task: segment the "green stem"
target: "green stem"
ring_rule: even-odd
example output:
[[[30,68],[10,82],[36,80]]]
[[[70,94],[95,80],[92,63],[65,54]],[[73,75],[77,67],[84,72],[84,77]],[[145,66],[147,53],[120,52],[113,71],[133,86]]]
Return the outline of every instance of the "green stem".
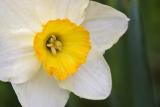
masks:
[[[148,66],[146,54],[145,48],[144,37],[144,33],[142,32],[142,28],[140,20],[139,9],[139,4],[138,0],[131,0],[130,18],[131,19],[130,24],[130,26],[128,38],[128,44],[129,48],[128,49],[130,57],[129,56],[131,75],[132,83],[133,97],[134,107],[155,107],[154,103],[153,92],[153,88],[152,84],[150,70],[149,72]]]

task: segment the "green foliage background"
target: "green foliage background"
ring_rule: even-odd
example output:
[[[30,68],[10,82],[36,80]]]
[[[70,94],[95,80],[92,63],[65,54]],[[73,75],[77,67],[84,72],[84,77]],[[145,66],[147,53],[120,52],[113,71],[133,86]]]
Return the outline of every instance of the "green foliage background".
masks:
[[[159,14],[160,8],[160,0],[94,0],[101,3],[109,5],[127,14],[130,19],[129,30],[114,47],[107,51],[104,55],[110,66],[112,71],[113,83],[113,89],[110,97],[105,100],[101,101],[93,101],[79,98],[72,93],[66,107],[160,107],[160,12]],[[21,107],[13,90],[10,84],[6,83],[0,82],[0,107]]]

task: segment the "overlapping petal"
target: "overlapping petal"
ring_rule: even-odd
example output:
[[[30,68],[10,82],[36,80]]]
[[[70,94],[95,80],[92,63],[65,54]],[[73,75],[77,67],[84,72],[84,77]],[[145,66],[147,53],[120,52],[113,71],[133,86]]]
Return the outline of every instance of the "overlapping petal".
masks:
[[[36,2],[36,7],[37,13],[42,23],[44,24],[49,20],[62,19],[67,18],[71,20],[73,22],[79,24],[83,21],[85,15],[84,12],[88,5],[89,1],[90,0],[35,0]]]
[[[41,69],[40,73],[36,75],[33,79],[30,80],[25,83],[21,84],[12,84],[13,87],[17,95],[19,100],[23,107],[64,107],[69,97],[69,92],[65,90],[59,88],[54,79],[55,78],[49,78],[47,74]]]
[[[13,82],[14,83],[21,83],[26,81],[39,71],[40,65],[35,55],[33,47],[33,32],[27,29],[21,28],[22,29],[14,30],[9,32],[3,31],[0,32],[0,80]]]
[[[86,19],[84,23],[83,24],[90,33],[90,36],[93,46],[97,47],[98,50],[102,52],[103,52],[107,49],[108,49],[116,43],[119,39],[126,31],[128,27],[128,23],[129,19],[122,13],[116,10],[109,6],[105,5],[92,1],[91,1],[88,8],[87,9],[86,15]]]
[[[96,100],[103,99],[107,98],[110,94],[112,86],[112,83],[110,69],[108,65],[102,55],[95,51],[93,51],[89,54],[92,55],[87,58],[89,58],[87,62],[83,65],[80,68],[78,72],[74,75],[68,78],[67,80],[59,82],[60,87],[67,89],[79,96],[83,98],[91,99]],[[93,57],[94,55],[94,59]],[[90,59],[91,58],[93,59]]]
[[[10,32],[10,30],[16,29],[20,29],[21,27],[30,29],[35,32],[39,31],[41,28],[41,24],[39,20],[38,21],[38,17],[35,10],[35,5],[34,0],[21,0],[17,2],[17,0],[0,0],[1,4],[0,2],[0,14],[1,18],[0,23],[1,24],[0,31],[3,30],[4,32],[4,30],[8,32]]]

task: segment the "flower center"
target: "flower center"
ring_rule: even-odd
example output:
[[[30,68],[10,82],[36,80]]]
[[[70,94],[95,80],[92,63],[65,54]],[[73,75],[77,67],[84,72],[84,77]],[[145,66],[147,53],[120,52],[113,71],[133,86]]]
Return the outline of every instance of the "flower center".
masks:
[[[55,77],[56,79],[60,80],[64,80],[69,76],[73,75],[77,71],[81,64],[85,63],[87,57],[91,46],[88,32],[84,27],[76,25],[69,20],[68,19],[64,19],[62,20],[57,20],[49,21],[45,26],[44,24],[43,29],[42,31],[37,33],[34,40],[34,47],[37,58],[38,58],[44,67],[46,72],[50,75]]]
[[[57,39],[55,35],[51,35],[51,36],[47,41],[46,45],[53,55],[54,55],[58,54],[56,53],[62,50],[63,46],[61,41]]]

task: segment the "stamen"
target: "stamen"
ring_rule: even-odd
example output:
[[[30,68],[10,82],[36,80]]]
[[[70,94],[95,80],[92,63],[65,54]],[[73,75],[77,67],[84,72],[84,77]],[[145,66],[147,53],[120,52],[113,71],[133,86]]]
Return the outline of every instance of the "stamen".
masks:
[[[53,47],[51,47],[51,51],[53,55],[54,53],[54,56],[57,52],[55,48]]]
[[[47,47],[52,47],[54,45],[52,44],[47,44]]]
[[[52,44],[55,40],[56,42],[56,38],[57,39],[55,35],[52,35],[50,39],[50,41]]]
[[[55,41],[55,48],[57,48],[60,52],[62,49],[62,43],[59,41]]]
[[[50,50],[52,53],[52,54],[56,55],[54,54],[57,54],[58,51],[61,51],[63,46],[61,41],[57,40],[56,36],[55,35],[51,35],[51,37],[49,39],[47,44],[46,45]]]

